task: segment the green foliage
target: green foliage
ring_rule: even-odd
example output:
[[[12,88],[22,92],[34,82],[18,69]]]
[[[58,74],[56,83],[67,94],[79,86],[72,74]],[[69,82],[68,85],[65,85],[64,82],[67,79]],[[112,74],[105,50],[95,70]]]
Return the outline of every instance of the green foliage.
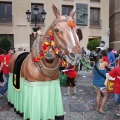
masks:
[[[3,37],[0,41],[0,48],[5,49],[9,48],[10,46],[11,48],[11,43],[8,39],[4,37],[4,39]]]
[[[95,50],[97,46],[98,48],[100,45],[100,40],[94,39],[96,40],[91,40],[87,45],[87,49],[91,50]]]

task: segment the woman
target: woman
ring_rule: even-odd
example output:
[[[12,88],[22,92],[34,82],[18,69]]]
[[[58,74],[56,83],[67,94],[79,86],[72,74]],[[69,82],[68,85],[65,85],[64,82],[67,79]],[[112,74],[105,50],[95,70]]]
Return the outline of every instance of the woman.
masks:
[[[106,68],[104,67],[108,66],[108,63],[104,61],[103,62],[103,57],[100,53],[96,58],[95,67],[94,65],[93,74],[94,74],[93,83],[97,96],[96,97],[96,110],[101,113],[103,114],[107,113],[104,111],[104,106],[108,97],[108,93],[106,88],[104,84],[105,80],[106,72]],[[102,101],[100,106],[100,99],[102,93],[103,96]],[[101,74],[103,75],[100,75]]]

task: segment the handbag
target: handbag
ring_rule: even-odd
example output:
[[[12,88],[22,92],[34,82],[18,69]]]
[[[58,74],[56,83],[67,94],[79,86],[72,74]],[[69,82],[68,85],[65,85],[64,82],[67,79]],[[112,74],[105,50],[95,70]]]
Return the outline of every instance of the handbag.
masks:
[[[107,89],[109,93],[113,93],[114,91],[114,81],[108,80],[107,83]],[[95,68],[98,73],[104,78],[106,79],[106,76],[101,73],[96,66],[95,64]]]
[[[63,72],[60,71],[59,74],[60,86],[66,86],[66,82],[68,75],[63,73]]]
[[[107,83],[107,89],[109,93],[113,93],[114,91],[114,81],[110,80],[108,80]]]

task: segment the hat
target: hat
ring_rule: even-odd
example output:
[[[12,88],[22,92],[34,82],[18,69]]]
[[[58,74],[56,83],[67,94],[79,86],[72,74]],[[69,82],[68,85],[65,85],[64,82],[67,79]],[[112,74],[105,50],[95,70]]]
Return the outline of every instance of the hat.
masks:
[[[101,43],[106,43],[103,41],[101,41]]]
[[[9,48],[7,49],[9,50],[14,50],[16,48],[11,47]]]
[[[8,47],[10,48],[7,48],[7,52],[11,50],[15,50],[16,49],[12,47]]]

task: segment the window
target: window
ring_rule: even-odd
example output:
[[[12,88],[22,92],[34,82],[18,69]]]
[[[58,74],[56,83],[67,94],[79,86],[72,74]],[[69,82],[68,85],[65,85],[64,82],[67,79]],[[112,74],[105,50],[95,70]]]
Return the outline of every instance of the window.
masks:
[[[89,0],[92,2],[100,2],[100,0]]]
[[[41,12],[42,12],[44,7],[43,4],[31,4],[31,23],[33,24],[35,21],[35,17],[33,7],[34,9],[36,5],[39,10],[38,14],[37,15],[37,23],[43,22],[42,21],[42,17]]]
[[[73,6],[63,5],[62,6],[62,15],[69,15],[70,13],[73,8]]]
[[[0,23],[12,23],[12,3],[10,2],[0,2]]]
[[[90,8],[90,26],[96,26],[100,27],[101,23],[100,16],[100,8]]]

